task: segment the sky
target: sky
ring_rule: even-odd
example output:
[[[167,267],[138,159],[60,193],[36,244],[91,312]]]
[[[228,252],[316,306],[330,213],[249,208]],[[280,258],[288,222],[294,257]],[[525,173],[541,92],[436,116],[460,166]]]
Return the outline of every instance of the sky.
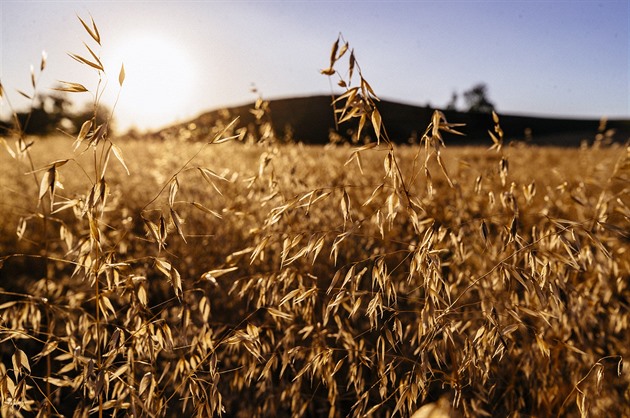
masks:
[[[206,111],[255,101],[252,85],[266,99],[323,94],[341,91],[320,70],[328,67],[331,47],[340,32],[351,45],[364,76],[380,98],[411,104],[445,107],[454,92],[460,94],[481,82],[488,86],[488,96],[500,114],[585,118],[630,118],[630,1],[452,1],[264,1],[22,1],[0,0],[0,80],[5,91],[0,110],[5,119],[12,109],[24,109],[29,103],[17,90],[32,94],[30,65],[34,66],[39,93],[50,93],[60,80],[81,83],[92,92],[71,94],[70,98],[82,104],[92,100],[97,87],[103,90],[102,101],[112,108],[118,97],[114,113],[119,129],[151,130],[191,119]],[[84,41],[104,63],[104,75],[92,69],[70,58],[68,52],[91,58]],[[102,37],[100,47],[89,37],[76,15],[89,23],[92,16]],[[118,82],[121,65],[125,65],[125,79],[121,89]],[[46,68],[39,74],[42,51],[46,51]]]

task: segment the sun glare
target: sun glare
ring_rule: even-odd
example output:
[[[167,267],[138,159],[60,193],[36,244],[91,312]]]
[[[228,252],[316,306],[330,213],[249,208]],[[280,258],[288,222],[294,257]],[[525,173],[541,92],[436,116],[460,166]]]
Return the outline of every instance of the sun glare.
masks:
[[[193,64],[183,47],[172,41],[159,35],[143,34],[128,39],[125,43],[115,50],[114,55],[115,59],[121,61],[124,65],[126,75],[116,113],[121,128],[126,129],[132,127],[142,130],[153,129],[174,122],[179,118],[186,116],[186,107],[194,86],[194,71]]]

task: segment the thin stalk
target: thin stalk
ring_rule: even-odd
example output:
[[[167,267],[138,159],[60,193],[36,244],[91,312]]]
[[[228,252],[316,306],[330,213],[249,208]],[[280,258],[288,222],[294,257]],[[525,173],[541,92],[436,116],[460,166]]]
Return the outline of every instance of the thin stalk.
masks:
[[[98,243],[96,241],[95,250],[95,264],[93,269],[93,273],[95,276],[95,292],[96,310],[95,314],[96,320],[96,332],[97,376],[97,383],[99,376],[102,372],[101,368],[102,364],[101,341],[101,332],[100,328],[101,324],[100,311],[100,290],[98,272],[100,268],[100,253]],[[99,410],[99,418],[102,418],[103,414],[103,400],[102,393],[98,392]]]

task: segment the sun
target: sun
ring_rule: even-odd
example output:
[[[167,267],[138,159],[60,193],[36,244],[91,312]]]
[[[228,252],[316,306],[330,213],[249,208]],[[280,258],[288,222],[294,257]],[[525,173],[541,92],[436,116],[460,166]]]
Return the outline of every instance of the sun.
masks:
[[[121,128],[126,129],[133,127],[140,130],[149,130],[158,128],[174,122],[183,117],[189,116],[186,111],[194,89],[195,78],[193,61],[183,46],[161,35],[147,34],[139,34],[128,38],[111,54],[124,65],[125,78],[115,114]]]

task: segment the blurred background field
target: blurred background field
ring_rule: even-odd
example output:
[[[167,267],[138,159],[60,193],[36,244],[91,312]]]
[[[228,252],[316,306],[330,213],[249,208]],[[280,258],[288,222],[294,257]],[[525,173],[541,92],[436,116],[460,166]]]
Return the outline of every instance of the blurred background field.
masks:
[[[246,213],[262,217],[273,205],[312,189],[333,189],[348,185],[356,201],[367,200],[365,194],[382,180],[382,152],[363,156],[365,175],[361,175],[356,164],[343,165],[352,153],[352,147],[287,144],[275,149],[271,156],[260,146],[235,143],[227,143],[206,148],[196,157],[182,189],[186,201],[196,201],[224,216],[222,220],[205,212],[188,209],[197,226],[209,223],[204,229],[210,236],[215,226],[230,228],[225,225]],[[537,192],[535,211],[542,217],[544,205],[555,200],[546,195],[546,202],[539,201],[545,192],[563,196],[567,206],[581,194],[592,198],[594,189],[606,186],[607,176],[624,149],[620,144],[596,148],[534,147],[516,143],[505,151],[510,163],[510,178],[520,187],[535,183]],[[170,176],[202,147],[197,143],[171,137],[166,141],[139,139],[122,139],[116,143],[122,148],[131,176],[115,159],[110,163],[115,166],[107,178],[111,188],[110,205],[115,214],[124,209],[129,215],[137,214],[161,187],[166,183]],[[27,163],[12,160],[7,153],[2,153],[0,188],[3,216],[3,254],[18,252],[19,244],[28,246],[28,242],[18,243],[15,231],[20,218],[27,217],[38,204],[38,187],[33,183]],[[486,180],[498,176],[498,156],[482,146],[448,146],[444,152],[448,171],[455,179],[461,194],[470,193],[478,176]],[[73,139],[61,136],[34,138],[33,152],[35,168],[45,167],[48,162],[72,157],[71,146]],[[63,187],[59,193],[61,200],[75,198],[93,173],[82,171],[75,162],[66,165],[59,180]],[[278,183],[279,191],[262,207],[257,207],[256,202],[266,192],[262,186],[253,189],[247,185],[260,173],[261,159],[273,157],[274,181]],[[231,181],[227,182],[215,181],[223,196],[200,176],[195,167],[208,167]],[[400,159],[409,167],[419,146],[406,145],[399,148]],[[77,162],[84,165],[93,156],[88,152],[78,157]],[[443,180],[437,178],[435,187],[442,191]],[[436,198],[448,207],[447,197]],[[206,250],[192,245],[187,251]],[[233,246],[248,247],[247,242]],[[255,184],[264,183],[260,177]],[[326,207],[333,212],[337,207]],[[419,190],[426,186],[418,183]]]

